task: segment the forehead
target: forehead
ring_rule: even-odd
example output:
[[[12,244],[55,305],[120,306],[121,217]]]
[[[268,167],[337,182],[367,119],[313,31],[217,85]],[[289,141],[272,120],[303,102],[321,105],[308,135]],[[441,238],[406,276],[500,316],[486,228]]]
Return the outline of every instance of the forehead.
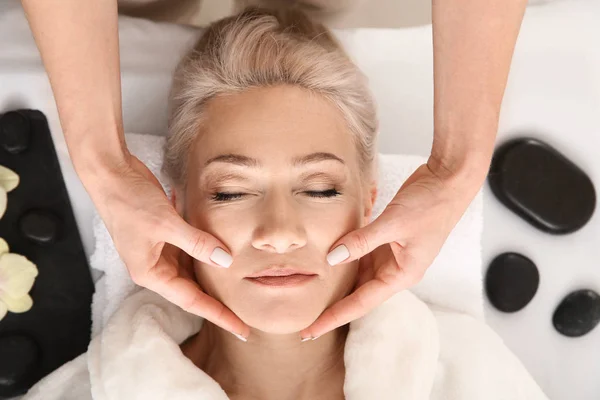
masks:
[[[330,152],[345,160],[350,165],[357,159],[354,141],[341,112],[324,97],[304,89],[292,86],[279,86],[270,88],[255,88],[236,94],[220,96],[211,100],[206,107],[202,124],[202,131],[195,144],[193,159],[202,162],[225,153],[241,154],[259,159],[265,163],[290,160],[307,154],[319,152]]]

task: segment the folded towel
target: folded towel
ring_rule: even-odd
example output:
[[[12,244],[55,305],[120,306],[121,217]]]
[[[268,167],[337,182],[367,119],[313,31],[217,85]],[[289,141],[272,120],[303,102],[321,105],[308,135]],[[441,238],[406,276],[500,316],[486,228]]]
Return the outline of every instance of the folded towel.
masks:
[[[482,196],[480,192],[476,197],[447,240],[440,253],[426,273],[422,281],[411,289],[416,296],[427,303],[469,314],[478,319],[483,319],[483,305],[481,251],[480,239],[482,230]],[[92,311],[93,318],[92,338],[98,334],[126,297],[140,289],[132,281],[124,264],[120,259],[104,223],[96,213],[94,220],[95,250],[91,257],[92,268],[102,271],[103,275],[96,283],[96,291],[93,298]],[[373,218],[379,216],[385,207],[397,192],[399,188],[415,169],[426,161],[423,157],[407,155],[388,155],[380,154],[379,161],[378,196],[373,212]],[[162,163],[162,150],[165,138],[140,134],[126,134],[126,140],[130,152],[139,158],[158,177],[166,192],[170,195],[170,189],[164,176],[160,171]]]

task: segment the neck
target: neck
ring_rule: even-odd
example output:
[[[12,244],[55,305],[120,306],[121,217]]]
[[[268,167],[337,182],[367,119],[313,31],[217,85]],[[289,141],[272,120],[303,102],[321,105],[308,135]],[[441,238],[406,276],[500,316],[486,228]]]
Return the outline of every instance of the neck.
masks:
[[[182,351],[197,366],[218,382],[230,398],[281,399],[328,399],[343,398],[344,366],[344,349],[349,326],[341,327],[313,341],[301,342],[297,334],[275,335],[253,330],[248,341],[244,343],[220,328],[205,320],[199,333],[182,344]]]

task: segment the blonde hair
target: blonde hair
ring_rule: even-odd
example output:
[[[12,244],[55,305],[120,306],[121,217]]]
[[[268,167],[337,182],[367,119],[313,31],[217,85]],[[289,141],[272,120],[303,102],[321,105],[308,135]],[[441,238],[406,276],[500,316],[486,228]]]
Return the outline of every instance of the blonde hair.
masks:
[[[209,26],[193,49],[180,63],[175,73],[171,92],[168,135],[165,146],[163,169],[176,186],[185,187],[189,150],[202,128],[202,118],[207,102],[215,96],[239,92],[255,87],[265,87],[283,85],[294,85],[324,96],[341,111],[356,144],[362,171],[373,177],[375,167],[377,120],[375,105],[364,76],[325,27],[310,20],[301,12],[291,9],[277,11],[254,8],[249,8],[236,16],[225,18]]]

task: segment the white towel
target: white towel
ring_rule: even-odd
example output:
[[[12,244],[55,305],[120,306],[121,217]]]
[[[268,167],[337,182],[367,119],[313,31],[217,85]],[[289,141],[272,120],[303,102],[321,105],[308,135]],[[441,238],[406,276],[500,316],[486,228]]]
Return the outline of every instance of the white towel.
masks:
[[[438,256],[420,283],[411,289],[414,294],[425,302],[469,314],[478,319],[483,319],[483,306],[482,275],[480,239],[482,230],[482,196],[480,192],[476,197],[449,237]],[[95,215],[94,220],[95,250],[91,258],[91,266],[105,274],[97,281],[92,307],[93,322],[92,327],[92,338],[98,334],[125,298],[139,289],[132,281],[124,264],[120,259],[106,228],[99,216]],[[378,196],[373,213],[373,218],[377,217],[397,192],[401,185],[417,167],[426,161],[423,157],[406,155],[381,155],[379,157],[379,171]],[[165,177],[161,174],[163,137],[138,134],[127,134],[126,139],[129,150],[148,166],[151,171],[158,177],[166,191],[170,193]]]

